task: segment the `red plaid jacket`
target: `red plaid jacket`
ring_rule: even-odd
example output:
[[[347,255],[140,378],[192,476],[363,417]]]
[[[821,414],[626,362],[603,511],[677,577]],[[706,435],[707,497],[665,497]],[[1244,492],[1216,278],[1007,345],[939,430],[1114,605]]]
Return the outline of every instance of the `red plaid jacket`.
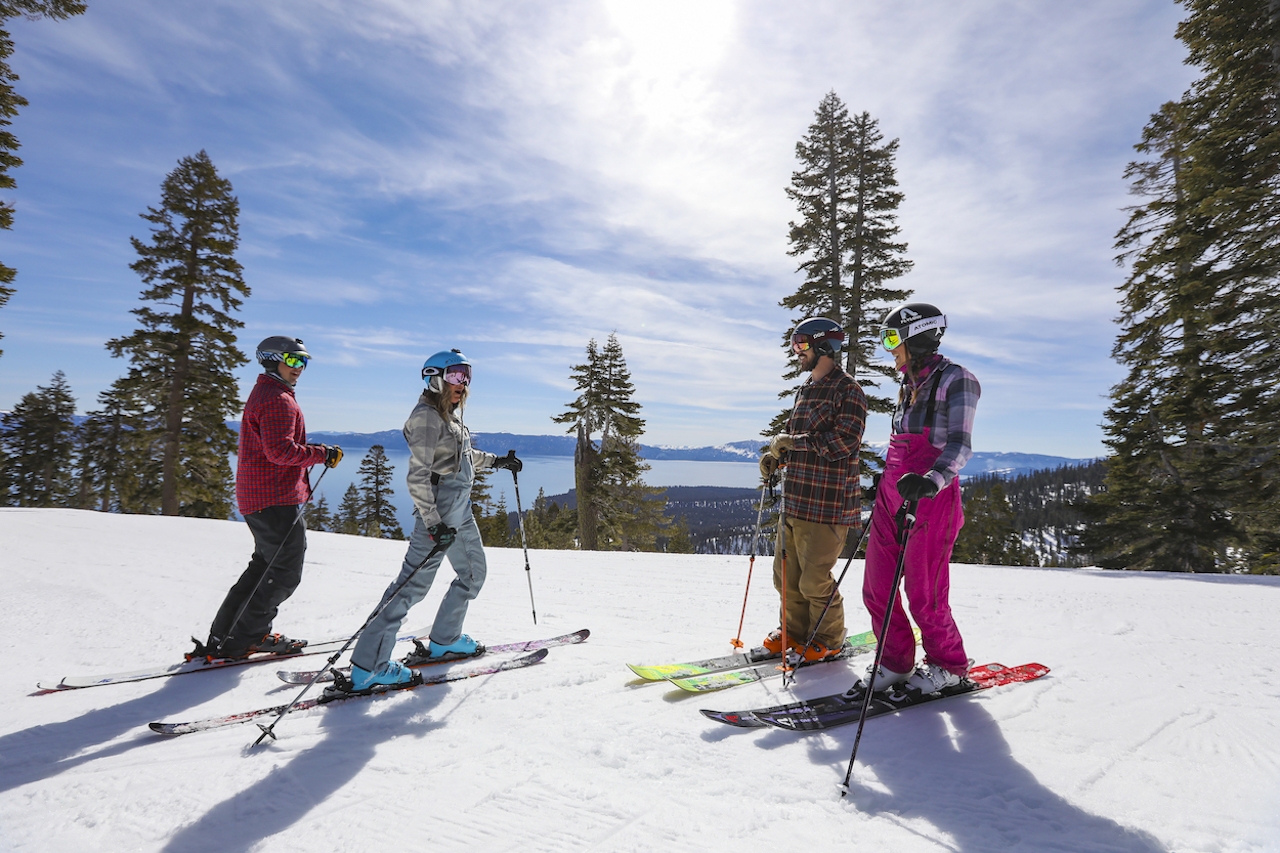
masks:
[[[326,461],[326,450],[322,445],[306,445],[305,422],[292,388],[281,380],[264,373],[259,376],[246,404],[239,432],[236,484],[237,503],[242,516],[273,506],[296,506],[306,502],[310,495],[307,467]]]
[[[807,382],[797,391],[796,405],[787,422],[786,432],[797,437],[795,448],[787,453],[783,494],[787,517],[813,522],[860,528],[860,499],[859,456],[867,409],[866,397],[858,384],[847,372],[837,368],[820,380]]]

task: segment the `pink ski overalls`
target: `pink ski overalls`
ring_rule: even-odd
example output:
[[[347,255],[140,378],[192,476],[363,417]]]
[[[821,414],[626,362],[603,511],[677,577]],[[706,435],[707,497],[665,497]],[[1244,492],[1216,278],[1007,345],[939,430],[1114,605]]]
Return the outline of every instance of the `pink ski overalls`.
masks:
[[[957,476],[934,497],[918,501],[915,524],[907,544],[903,588],[913,618],[920,629],[924,652],[931,662],[959,675],[968,671],[968,658],[949,605],[949,558],[963,522],[960,482]],[[942,452],[931,444],[928,425],[923,434],[901,433],[892,436],[870,523],[864,577],[863,596],[875,633],[880,633],[900,553],[896,515],[903,502],[895,485],[905,473],[927,474]],[[884,646],[882,665],[886,670],[909,673],[915,667],[915,640],[900,597],[896,600],[886,636],[878,638]],[[932,414],[937,385],[936,379],[929,391],[929,409]]]

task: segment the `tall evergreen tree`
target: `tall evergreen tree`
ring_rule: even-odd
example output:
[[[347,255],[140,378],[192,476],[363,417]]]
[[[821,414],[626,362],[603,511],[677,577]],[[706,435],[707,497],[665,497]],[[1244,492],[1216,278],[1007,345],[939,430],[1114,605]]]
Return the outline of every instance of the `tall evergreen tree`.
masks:
[[[476,472],[471,493],[472,511],[481,534],[481,539],[486,546],[497,547],[506,547],[509,543],[508,518],[509,514],[504,496],[500,496],[495,505],[492,498],[492,488],[488,481],[492,468]]]
[[[575,483],[577,491],[579,542],[582,550],[596,550],[636,539],[636,531],[623,535],[627,515],[648,506],[636,503],[636,497],[647,489],[639,478],[648,468],[640,458],[635,440],[642,434],[645,422],[639,417],[640,405],[633,400],[634,389],[617,334],[611,334],[602,350],[593,339],[587,344],[587,361],[571,369],[579,396],[569,404],[567,412],[552,418],[555,423],[569,424],[568,432],[577,434],[575,453]],[[600,446],[595,445],[593,435],[599,432]]]
[[[329,507],[326,496],[322,494],[316,499],[308,503],[304,509],[304,522],[308,530],[323,532],[333,532],[336,528],[336,517]]]
[[[35,392],[24,395],[11,412],[0,416],[0,453],[4,463],[0,468],[0,503],[11,506],[50,507],[74,505],[75,491],[73,463],[77,430],[74,419],[75,401],[61,371],[56,371],[49,386],[39,386]]]
[[[389,499],[395,492],[390,486],[394,475],[394,468],[381,445],[375,444],[370,449],[359,466],[360,484],[360,505],[358,523],[360,535],[398,540],[406,538],[396,518],[396,509]]]
[[[360,491],[354,483],[350,483],[347,488],[337,510],[334,515],[334,532],[350,535],[361,535],[362,498]]]
[[[964,504],[965,522],[953,547],[952,562],[991,565],[1028,565],[1033,556],[1025,552],[1015,523],[1013,510],[1005,493],[1003,483],[994,477],[976,489],[967,489]]]
[[[789,223],[789,254],[801,259],[797,270],[806,276],[796,291],[779,302],[781,306],[798,312],[792,325],[809,316],[825,316],[841,324],[848,340],[840,365],[856,376],[868,391],[879,384],[876,376],[894,377],[893,367],[875,361],[879,320],[894,304],[905,300],[912,291],[893,287],[892,282],[909,271],[913,263],[905,258],[907,244],[898,240],[897,210],[903,199],[896,177],[897,139],[885,142],[877,121],[865,112],[851,119],[843,101],[832,91],[821,100],[813,123],[795,149],[800,168],[793,175],[786,195],[795,202],[801,219]],[[889,397],[867,393],[870,411],[887,412],[893,408]],[[782,431],[789,411],[776,416],[766,435]],[[793,363],[783,378],[795,379],[800,373]],[[789,352],[789,329],[783,341]]]
[[[1143,198],[1117,237],[1119,259],[1131,267],[1121,291],[1120,331],[1113,354],[1129,371],[1114,389],[1106,420],[1106,442],[1112,449],[1105,491],[1096,497],[1083,544],[1109,566],[1201,572],[1233,570],[1243,554],[1246,563],[1269,562],[1274,568],[1280,544],[1280,487],[1276,473],[1280,404],[1274,381],[1280,362],[1274,339],[1280,296],[1280,229],[1276,228],[1280,171],[1278,25],[1271,0],[1183,0],[1191,14],[1177,29],[1202,75],[1188,92],[1152,117],[1136,150],[1147,158],[1131,165],[1126,173],[1134,193]]]
[[[9,171],[23,164],[16,152],[20,146],[18,139],[9,129],[20,108],[28,105],[28,101],[17,93],[13,85],[19,78],[8,63],[15,47],[7,25],[8,20],[16,17],[64,19],[85,12],[85,4],[76,0],[0,0],[0,189],[9,190],[16,187],[16,183]],[[14,291],[12,285],[17,275],[17,270],[0,262],[0,308],[7,304]],[[9,202],[0,200],[0,229],[11,230],[14,220],[14,205]]]
[[[232,316],[249,294],[234,253],[238,243],[238,203],[229,181],[221,178],[207,154],[183,158],[162,184],[162,203],[141,216],[153,225],[150,243],[130,238],[140,258],[131,266],[148,286],[140,296],[147,305],[134,311],[142,326],[127,337],[110,340],[106,346],[115,357],[127,356],[132,365],[120,388],[136,400],[145,413],[141,430],[158,446],[161,459],[161,513],[226,518],[231,512],[233,485],[228,457],[236,448],[236,435],[224,422],[241,408],[234,370],[248,361],[235,344],[235,331],[244,325]]]
[[[80,426],[78,506],[104,511],[144,513],[154,512],[158,508],[159,488],[159,459],[147,457],[151,448],[140,428],[143,422],[142,412],[134,406],[130,395],[121,393],[118,380],[111,388],[98,394],[99,409],[89,412]]]

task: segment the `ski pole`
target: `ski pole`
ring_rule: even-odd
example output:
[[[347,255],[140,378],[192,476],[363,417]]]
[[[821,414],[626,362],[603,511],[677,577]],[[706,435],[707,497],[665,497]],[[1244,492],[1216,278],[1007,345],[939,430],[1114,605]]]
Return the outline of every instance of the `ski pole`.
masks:
[[[735,638],[731,640],[731,644],[734,649],[742,649],[744,644],[741,640],[741,635],[745,619],[745,614],[754,564],[757,554],[757,548],[763,517],[766,483],[762,483],[760,489],[760,497],[757,518],[752,538],[747,582],[744,592],[744,600],[737,634]]]
[[[518,485],[518,477],[516,471],[512,468],[513,483],[517,508],[517,516],[524,556],[526,576],[529,587],[533,620],[534,624],[537,624],[535,603],[531,579],[531,570],[529,562],[527,543]],[[515,451],[509,450],[509,456],[514,457]]]
[[[365,628],[376,618],[395,597],[432,558],[443,551],[446,546],[442,543],[438,542],[421,562],[386,596],[375,610],[337,652],[328,659],[323,668],[316,672],[302,690],[289,705],[282,709],[269,725],[257,724],[263,732],[251,746],[255,747],[268,737],[275,741],[274,726],[300,702],[303,697],[320,678],[324,674],[330,670],[338,659],[362,633]]]
[[[806,643],[806,648],[812,644],[834,600],[835,595],[856,555],[866,542],[870,528],[869,521],[856,547],[851,553],[835,583],[834,587],[826,602],[822,611]],[[784,676],[784,688],[789,683],[788,678],[794,681],[794,672]]]
[[[883,639],[887,633],[892,613],[897,601],[899,586],[904,575],[907,547],[911,533],[916,521],[917,499],[903,503],[901,518],[899,522],[898,539],[900,551],[892,588],[879,634],[874,662],[866,689],[857,729],[845,777],[841,787],[841,797],[846,796],[860,741],[872,698],[876,675],[878,675],[885,645]]]
[[[779,528],[778,541],[781,554],[781,618],[782,662],[780,668],[785,679],[792,668],[789,661],[790,648],[788,643],[786,594],[787,586],[787,567],[785,506],[779,514]]]
[[[227,640],[234,635],[235,631],[249,604],[255,595],[296,526],[304,517],[306,507],[329,469],[325,467],[314,486],[310,487],[307,501],[299,505],[296,518],[269,561],[250,592],[245,598],[230,625],[214,650],[214,655],[219,656]]]

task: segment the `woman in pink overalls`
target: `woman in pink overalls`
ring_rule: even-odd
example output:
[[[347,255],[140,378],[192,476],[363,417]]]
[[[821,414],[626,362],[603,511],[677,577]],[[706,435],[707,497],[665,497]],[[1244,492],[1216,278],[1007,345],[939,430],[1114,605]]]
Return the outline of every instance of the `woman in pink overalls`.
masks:
[[[913,618],[920,629],[925,658],[919,668],[915,664],[915,639],[900,596],[896,599],[886,635],[879,638],[884,647],[880,671],[868,674],[876,691],[898,683],[929,693],[960,683],[970,664],[949,605],[949,559],[963,521],[958,473],[972,455],[971,430],[981,389],[974,375],[936,352],[946,326],[946,317],[933,305],[911,302],[890,312],[882,323],[881,340],[903,374],[899,401],[893,416],[889,450],[873,508],[862,595],[875,631],[881,631],[901,551],[896,515],[905,501],[917,500],[916,522],[906,545],[903,590]]]

